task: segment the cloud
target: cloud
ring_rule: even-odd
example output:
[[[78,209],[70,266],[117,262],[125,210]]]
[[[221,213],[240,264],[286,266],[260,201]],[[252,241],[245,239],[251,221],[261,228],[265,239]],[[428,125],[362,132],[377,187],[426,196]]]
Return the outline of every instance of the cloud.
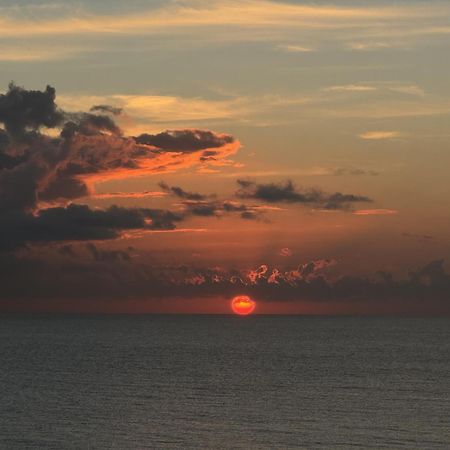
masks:
[[[425,97],[425,91],[420,86],[409,84],[401,84],[397,82],[375,82],[370,84],[352,84],[331,86],[323,89],[324,92],[370,92],[379,91],[392,92],[417,97]]]
[[[280,250],[278,254],[281,256],[285,257],[289,257],[293,256],[294,253],[293,252],[290,248],[286,247],[285,247],[281,249]]]
[[[124,178],[148,174],[176,171],[186,167],[231,164],[227,157],[237,151],[239,144],[232,136],[205,130],[173,130],[154,135],[148,134],[139,137],[125,136],[110,115],[81,112],[74,113],[61,110],[55,102],[55,90],[49,86],[43,91],[29,91],[11,84],[6,94],[0,95],[0,120],[6,127],[0,134],[0,249],[12,249],[31,243],[56,241],[113,239],[118,237],[126,230],[172,230],[185,216],[167,210],[111,207],[103,210],[75,204],[70,202],[81,198],[96,197],[93,187],[93,182],[113,178]],[[137,193],[98,194],[97,198],[130,197],[151,197],[156,193]],[[98,105],[91,110],[105,112],[114,115],[119,111],[107,105]],[[59,134],[44,132],[50,128],[55,129]]]
[[[241,218],[247,220],[261,220],[263,215],[270,210],[274,210],[274,208],[268,208],[263,205],[250,205],[237,202],[230,200],[210,200],[217,197],[217,194],[206,195],[193,192],[189,192],[180,187],[174,186],[170,186],[163,182],[158,184],[164,191],[184,200],[181,205],[185,208],[185,214],[190,215],[208,217],[220,217],[227,214],[239,213]]]
[[[398,214],[398,211],[393,209],[364,209],[360,210],[357,210],[352,213],[355,215],[363,216],[384,215],[394,215]]]
[[[63,114],[57,108],[55,101],[55,89],[49,86],[47,86],[45,91],[26,90],[10,83],[8,93],[0,95],[0,122],[4,123],[6,131],[14,137],[23,134],[26,128],[36,129],[43,126],[50,128],[56,127],[62,123],[63,119]]]
[[[363,51],[369,51],[380,50],[390,48],[399,45],[391,42],[386,42],[374,41],[376,42],[370,41],[366,41],[368,42],[353,42],[349,44],[348,43],[348,48],[352,50]]]
[[[12,250],[30,243],[69,241],[107,240],[118,238],[124,230],[170,230],[175,229],[176,223],[183,220],[184,216],[167,210],[143,208],[124,208],[116,206],[112,206],[106,209],[92,209],[85,205],[70,204],[66,207],[58,207],[43,209],[34,214],[18,211],[3,215],[0,221],[0,250]]]
[[[198,165],[206,167],[233,163],[226,158],[235,153],[240,145],[232,136],[203,130],[176,130],[163,132],[156,135],[147,134],[136,137],[122,136],[122,131],[110,116],[87,113],[68,113],[59,109],[55,102],[55,90],[48,86],[45,92],[27,90],[11,85],[7,94],[0,96],[0,122],[4,122],[6,132],[1,133],[1,143],[0,164],[12,171],[0,173],[0,184],[5,191],[12,192],[14,183],[24,183],[22,195],[28,195],[29,207],[39,200],[48,201],[65,199],[71,200],[88,195],[94,182],[105,179],[120,178],[173,171],[183,168]],[[38,132],[42,127],[62,129],[57,138]],[[20,138],[24,142],[14,142]]]
[[[348,28],[350,22],[376,23],[380,20],[396,20],[400,17],[413,18],[426,11],[428,16],[433,13],[429,9],[392,7],[362,8],[298,5],[289,3],[260,0],[231,1],[199,1],[182,4],[172,3],[164,7],[141,11],[135,14],[103,15],[86,14],[76,17],[58,17],[52,20],[44,19],[27,20],[4,16],[0,22],[0,35],[12,37],[17,36],[88,35],[111,34],[124,35],[161,34],[187,31],[194,29],[202,30],[213,27],[230,27],[243,28],[247,27],[294,28],[301,26],[308,29],[330,29]]]
[[[259,184],[248,180],[236,180],[241,189],[236,192],[236,196],[243,199],[259,200],[270,203],[276,203],[280,202],[305,204],[310,206],[333,210],[348,210],[352,203],[361,202],[372,202],[368,197],[338,193],[328,194],[316,189],[312,189],[301,191],[297,190],[292,182],[288,180],[284,183]],[[279,209],[270,206],[245,204],[229,200],[208,200],[208,196],[194,192],[189,192],[180,187],[172,187],[161,181],[159,185],[163,190],[184,200],[182,204],[185,208],[188,215],[210,217],[214,216],[218,217],[230,213],[239,213],[242,219],[253,220],[261,220],[263,215],[270,210]]]
[[[335,169],[334,169],[332,173],[334,175],[339,176],[343,176],[347,175],[352,176],[363,176],[367,175],[372,176],[378,176],[379,172],[373,170],[369,170],[358,168],[347,168],[339,167]]]
[[[234,137],[227,135],[218,135],[210,131],[198,130],[174,130],[160,133],[156,135],[146,134],[142,134],[135,139],[138,144],[143,144],[159,148],[166,151],[180,152],[192,152],[214,148],[218,148],[228,144],[234,143]]]
[[[369,92],[376,91],[378,87],[366,85],[359,85],[351,84],[349,85],[343,85],[331,86],[324,89],[324,91],[329,92]]]
[[[123,110],[122,108],[115,107],[108,105],[95,105],[90,108],[91,113],[92,112],[110,113],[114,115],[118,115],[122,114]]]
[[[127,262],[131,261],[131,256],[127,251],[121,250],[108,250],[100,249],[93,243],[90,242],[86,244],[86,247],[92,256],[95,261],[110,262],[123,261],[127,261]]]
[[[220,217],[227,214],[233,214],[237,213],[243,220],[262,220],[263,215],[268,211],[259,205],[249,205],[228,200],[216,201],[198,201],[188,200],[183,202],[183,206],[185,207],[187,215],[201,216],[206,217]]]
[[[401,132],[397,131],[369,131],[359,135],[359,137],[365,140],[388,140],[402,137],[403,135]]]
[[[187,200],[201,201],[206,199],[208,197],[207,196],[197,193],[190,192],[186,191],[180,187],[174,186],[170,186],[163,182],[160,182],[159,185],[165,192],[170,193],[180,198]]]
[[[350,194],[345,194],[338,192],[330,194],[317,189],[312,189],[298,190],[291,180],[280,183],[259,184],[249,180],[236,180],[240,187],[236,194],[240,198],[261,200],[270,203],[276,203],[280,202],[302,204],[318,208],[334,210],[347,210],[352,203],[367,202],[373,201],[365,196]]]
[[[416,85],[399,85],[397,86],[393,86],[389,87],[389,90],[399,93],[412,96],[423,97],[425,96],[425,91],[420,87]]]
[[[208,128],[222,124],[236,123],[248,126],[261,126],[274,125],[282,123],[291,124],[300,120],[368,118],[372,119],[447,115],[450,111],[450,102],[444,98],[428,98],[426,103],[418,95],[394,94],[391,89],[406,87],[395,82],[372,83],[350,85],[376,88],[377,95],[368,102],[343,101],[345,95],[354,96],[372,95],[373,91],[332,91],[324,92],[323,89],[313,93],[301,95],[245,95],[233,94],[218,98],[210,98],[152,95],[147,94],[137,95],[116,94],[107,96],[65,95],[59,97],[59,102],[65,109],[76,110],[85,110],[90,108],[92,104],[109,104],[126,112],[116,118],[126,133],[135,135],[148,134],[150,129],[156,135],[161,127],[171,129],[190,128],[202,122]],[[274,116],[278,117],[274,123]]]
[[[286,52],[303,52],[320,48],[335,51],[337,45],[339,49],[373,50],[394,47],[404,49],[423,44],[424,39],[432,43],[437,41],[434,36],[449,34],[448,19],[449,9],[445,2],[431,1],[425,6],[419,3],[413,6],[404,4],[384,5],[374,8],[369,5],[310,5],[264,0],[189,0],[185,1],[158,2],[139,8],[132,7],[132,13],[122,9],[118,14],[111,13],[111,8],[95,8],[86,3],[82,8],[68,4],[65,8],[56,8],[51,16],[36,9],[31,15],[28,5],[21,5],[14,9],[4,7],[0,21],[0,38],[11,41],[7,48],[1,52],[0,60],[32,63],[47,60],[78,58],[102,52],[127,52],[129,47],[128,41],[133,40],[132,48],[144,52],[149,50],[148,39],[141,38],[151,36],[152,47],[157,46],[174,48],[211,45],[226,43],[259,42],[270,42],[271,46]],[[37,49],[34,41],[40,43]],[[64,48],[57,44],[62,41]]]
[[[166,192],[154,191],[145,191],[141,192],[121,192],[101,193],[89,194],[89,197],[93,199],[126,199],[130,198],[130,199],[153,198],[158,198],[166,196]]]
[[[135,95],[115,94],[110,96],[66,95],[60,96],[60,103],[66,108],[73,110],[84,110],[90,108],[94,104],[100,104],[107,103],[121,109],[138,121],[135,127],[143,122],[150,124],[192,122],[223,120],[235,117],[237,109],[239,115],[243,114],[249,106],[240,98],[212,100],[195,97],[184,97],[165,95],[151,95],[147,94]]]
[[[261,121],[260,117],[270,114],[279,109],[305,105],[312,100],[304,96],[261,95],[257,96],[229,95],[219,98],[184,97],[169,95],[153,95],[145,94],[133,95],[117,94],[105,96],[73,95],[65,95],[59,96],[59,102],[65,109],[74,110],[87,110],[94,104],[103,104],[112,105],[125,111],[117,119],[128,132],[135,135],[146,134],[156,126],[163,126],[167,128],[191,128],[193,124],[237,121],[247,123],[253,123],[259,125]],[[168,136],[160,136],[165,137],[167,141]]]
[[[277,47],[281,50],[288,53],[309,53],[314,51],[314,49],[310,47],[303,46],[295,44],[282,44]]]
[[[22,258],[10,258],[0,275],[2,289],[0,310],[14,309],[15,300],[33,299],[34,303],[41,299],[56,299],[73,310],[83,310],[85,301],[92,305],[102,300],[142,299],[145,303],[160,299],[228,299],[235,295],[248,295],[260,302],[302,304],[306,302],[322,311],[372,313],[418,314],[449,313],[450,276],[444,269],[443,260],[433,261],[416,270],[411,270],[405,278],[396,278],[391,272],[378,272],[368,277],[337,274],[338,264],[334,259],[318,259],[284,268],[262,264],[253,268],[231,268],[182,265],[160,265],[136,264],[119,253],[103,255],[102,250],[96,246],[87,250],[91,256],[91,261],[80,261],[79,257],[68,257],[60,254],[55,260],[38,261],[30,257]],[[122,305],[125,311],[128,305],[124,301]]]
[[[37,62],[58,60],[59,61],[75,57],[82,53],[83,49],[75,46],[65,47],[60,47],[52,46],[51,48],[33,47],[27,45],[26,49],[24,46],[8,44],[8,46],[4,45],[0,46],[0,62],[17,63],[22,63]]]

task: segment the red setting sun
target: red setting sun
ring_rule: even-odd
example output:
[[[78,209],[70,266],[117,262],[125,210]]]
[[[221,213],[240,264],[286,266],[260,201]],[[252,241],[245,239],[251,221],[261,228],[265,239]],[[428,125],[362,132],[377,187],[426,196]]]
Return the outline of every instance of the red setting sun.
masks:
[[[255,310],[256,304],[250,297],[246,296],[237,296],[232,299],[231,304],[232,309],[235,314],[242,315],[249,315]]]

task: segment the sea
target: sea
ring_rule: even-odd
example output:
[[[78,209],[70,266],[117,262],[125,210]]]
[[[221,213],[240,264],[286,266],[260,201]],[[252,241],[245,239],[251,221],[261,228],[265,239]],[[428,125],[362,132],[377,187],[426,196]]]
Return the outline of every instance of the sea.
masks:
[[[450,449],[450,318],[321,317],[281,316],[136,315],[90,316],[66,315],[2,315],[0,319],[0,449],[181,449]]]

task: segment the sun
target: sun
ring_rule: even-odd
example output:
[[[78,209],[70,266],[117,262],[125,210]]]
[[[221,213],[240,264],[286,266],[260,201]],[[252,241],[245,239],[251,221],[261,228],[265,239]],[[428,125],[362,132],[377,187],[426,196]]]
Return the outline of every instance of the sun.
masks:
[[[240,315],[249,315],[254,311],[256,306],[256,302],[249,297],[244,295],[240,295],[233,298],[231,302],[231,307],[234,313]]]

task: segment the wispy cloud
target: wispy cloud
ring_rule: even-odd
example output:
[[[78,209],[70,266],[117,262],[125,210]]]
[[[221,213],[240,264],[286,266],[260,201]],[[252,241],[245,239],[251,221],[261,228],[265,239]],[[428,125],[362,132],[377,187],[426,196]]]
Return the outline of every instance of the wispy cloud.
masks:
[[[158,198],[163,197],[167,195],[167,193],[159,191],[146,191],[142,192],[123,192],[101,193],[93,193],[89,195],[89,198],[96,199],[136,199],[149,198],[153,197],[154,198]]]
[[[364,51],[371,51],[384,49],[389,48],[396,46],[395,43],[389,42],[374,42],[368,41],[370,42],[352,42],[348,44],[348,48],[351,50]]]
[[[396,92],[402,94],[414,96],[423,97],[425,96],[425,92],[420,86],[414,85],[400,85],[396,86],[393,86],[389,87],[389,91]]]
[[[386,140],[398,138],[403,136],[403,134],[397,131],[369,131],[359,135],[360,138],[367,140]]]
[[[282,51],[289,53],[307,53],[315,51],[315,49],[311,47],[295,44],[282,44],[276,47]]]
[[[369,85],[350,84],[348,85],[340,85],[332,86],[322,89],[326,92],[365,92],[376,91],[377,87]]]
[[[419,97],[425,97],[425,92],[423,88],[415,84],[403,84],[393,81],[391,82],[376,82],[361,84],[357,84],[335,85],[323,88],[323,92],[371,92],[378,91],[391,92]]]
[[[398,211],[393,209],[364,209],[362,210],[357,210],[353,212],[354,215],[363,216],[371,216],[378,215],[376,216],[383,215],[394,215],[398,214]]]
[[[59,95],[58,104],[64,108],[77,111],[86,110],[95,105],[106,104],[123,110],[123,114],[117,118],[122,127],[130,133],[139,133],[143,131],[158,130],[162,127],[180,126],[185,127],[204,122],[211,123],[229,121],[236,121],[256,125],[262,123],[260,118],[265,114],[292,108],[301,107],[317,100],[312,97],[300,96],[262,95],[257,97],[243,96],[236,96],[219,99],[210,99],[198,97],[186,97],[166,95],[154,95],[150,94],[132,95],[113,94],[104,96],[76,95]]]
[[[211,121],[220,119],[224,120],[244,116],[249,104],[244,99],[236,98],[217,100],[212,100],[195,97],[185,97],[165,95],[126,95],[116,94],[107,96],[71,95],[59,95],[59,104],[67,109],[78,110],[86,110],[94,105],[107,104],[123,109],[125,115],[118,118],[123,122],[122,126],[128,129],[138,129],[140,124],[156,123],[197,122],[206,120]],[[140,122],[136,121],[138,117]]]
[[[16,45],[10,46],[2,45],[0,48],[0,62],[26,62],[41,61],[60,60],[70,58],[82,52],[82,48],[70,46],[70,48],[53,46],[49,48],[23,46],[23,45],[18,46]]]
[[[380,20],[396,22],[409,19],[438,16],[444,7],[433,8],[420,5],[416,7],[407,6],[362,7],[305,5],[270,1],[243,0],[211,1],[171,2],[162,7],[145,10],[138,13],[117,15],[97,15],[86,11],[73,16],[68,15],[49,20],[45,15],[43,19],[17,19],[18,15],[4,16],[0,21],[0,36],[100,34],[143,34],[170,33],[177,29],[184,31],[188,28],[198,29],[213,26],[262,27],[280,28],[285,27],[297,27],[301,25],[303,29],[333,29],[363,26],[370,22],[376,27]],[[436,25],[435,33],[441,28]]]

